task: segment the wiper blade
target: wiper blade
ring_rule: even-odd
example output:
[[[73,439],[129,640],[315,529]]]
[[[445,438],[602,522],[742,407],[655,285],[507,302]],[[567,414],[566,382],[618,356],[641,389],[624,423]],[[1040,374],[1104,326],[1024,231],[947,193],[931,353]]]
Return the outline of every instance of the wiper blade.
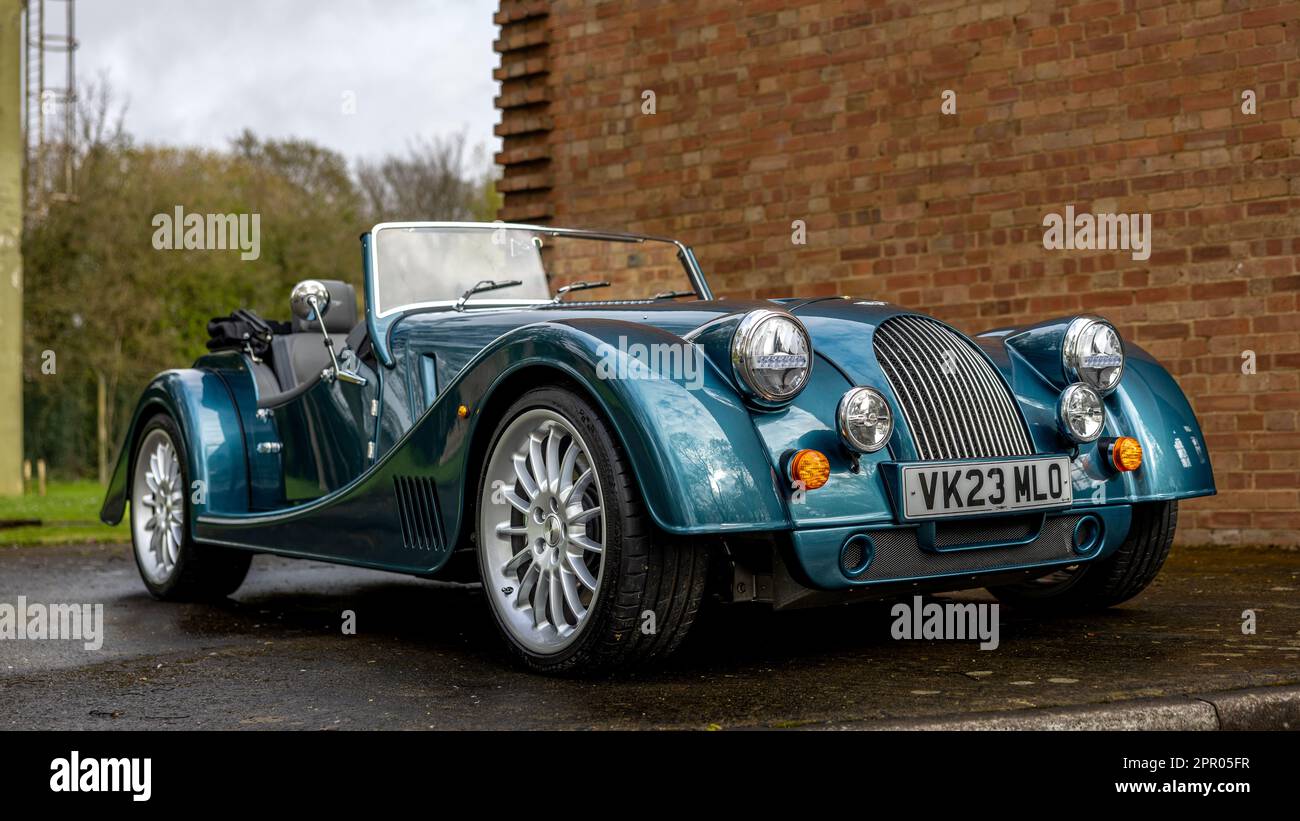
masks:
[[[604,281],[579,281],[560,287],[556,292],[555,296],[552,301],[553,305],[561,302],[564,295],[572,291],[584,290],[602,287],[608,287],[612,284],[606,280]]]
[[[521,285],[522,280],[481,280],[463,293],[454,306],[455,311],[463,311],[465,305],[473,295],[480,293]]]
[[[651,297],[652,300],[660,300],[673,299],[690,296],[697,296],[697,293],[693,290],[689,291],[670,291],[660,292]]]

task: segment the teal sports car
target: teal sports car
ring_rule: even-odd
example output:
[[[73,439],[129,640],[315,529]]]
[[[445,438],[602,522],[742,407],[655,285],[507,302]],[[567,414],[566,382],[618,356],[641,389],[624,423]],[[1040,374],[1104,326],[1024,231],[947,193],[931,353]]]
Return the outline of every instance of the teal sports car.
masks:
[[[255,552],[308,558],[429,577],[482,582],[489,611],[513,656],[533,670],[589,673],[655,661],[679,647],[705,596],[786,608],[984,587],[1015,607],[1057,611],[1107,607],[1134,597],[1157,575],[1175,534],[1178,500],[1215,493],[1205,441],[1186,398],[1168,372],[1101,317],[1075,316],[968,336],[937,319],[878,300],[832,297],[755,300],[715,298],[694,253],[681,242],[649,236],[498,223],[381,223],[362,236],[364,311],[351,284],[305,280],[290,293],[291,322],[278,324],[242,310],[210,325],[210,351],[188,368],[162,372],[146,388],[130,423],[100,516],[114,524],[129,512],[135,557],[147,590],[160,599],[227,596],[242,583]]]

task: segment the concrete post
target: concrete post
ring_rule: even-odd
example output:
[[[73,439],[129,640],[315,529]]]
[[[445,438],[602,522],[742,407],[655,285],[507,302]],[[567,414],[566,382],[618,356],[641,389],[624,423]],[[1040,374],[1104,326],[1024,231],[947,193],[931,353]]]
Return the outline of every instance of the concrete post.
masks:
[[[23,202],[22,173],[24,154],[24,136],[22,130],[22,97],[21,56],[24,50],[21,0],[0,0],[0,495],[22,493],[23,427],[22,382],[22,356],[23,352],[21,235]]]

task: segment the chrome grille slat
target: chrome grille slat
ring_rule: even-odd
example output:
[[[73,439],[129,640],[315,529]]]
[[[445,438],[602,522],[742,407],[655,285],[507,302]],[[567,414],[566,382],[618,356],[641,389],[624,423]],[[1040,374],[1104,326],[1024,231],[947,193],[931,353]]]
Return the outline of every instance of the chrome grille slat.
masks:
[[[988,368],[979,366],[986,364],[981,359],[978,363],[975,359],[976,354],[965,344],[953,345],[953,352],[967,368],[967,373],[974,376],[979,383],[975,385],[967,385],[979,399],[971,406],[980,408],[986,415],[987,424],[978,426],[990,432],[989,447],[994,451],[1014,452],[1015,445],[1012,437],[1007,435],[1007,429],[996,397],[998,393],[1005,393],[1001,386],[990,385]],[[927,325],[929,330],[937,335],[933,325]],[[917,324],[926,325],[916,320]],[[990,397],[990,390],[995,392]]]
[[[1023,432],[1023,428],[1009,394],[1003,382],[992,370],[979,352],[970,346],[964,344],[959,347],[959,354],[963,356],[985,388],[985,396],[992,406],[990,420],[998,422],[1006,447],[1015,448],[1018,443],[1017,432]]]
[[[890,351],[888,356],[882,358],[878,352],[877,357],[886,371],[886,376],[903,406],[904,415],[920,448],[923,441],[928,452],[929,443],[942,440],[932,421],[933,415],[928,409],[920,407],[918,382],[913,379],[910,373],[901,370],[894,364],[905,359],[895,351]],[[877,336],[875,343],[878,349],[883,346],[888,349],[893,347],[884,338]],[[890,375],[891,370],[895,376]]]
[[[961,422],[961,415],[956,413],[952,403],[959,398],[955,394],[951,376],[940,367],[935,372],[936,385],[941,387],[942,393],[940,398],[957,446],[962,458],[970,458],[977,450],[969,431]],[[914,334],[912,337],[923,354],[942,364],[942,351],[938,349],[922,334]]]
[[[919,332],[927,334],[936,341],[940,351],[950,349],[957,361],[953,363],[955,369],[963,364],[967,370],[955,380],[962,385],[970,399],[969,408],[982,410],[988,423],[982,425],[969,414],[965,414],[967,423],[986,433],[984,453],[1005,451],[1014,447],[1001,426],[993,423],[998,419],[998,412],[987,393],[987,385],[982,378],[978,385],[972,385],[966,376],[973,375],[978,379],[985,376],[976,366],[969,348],[964,344],[954,344],[950,334],[943,336],[939,334],[934,324],[924,322],[915,317],[901,317],[903,321]],[[942,365],[942,352],[938,357]]]
[[[952,403],[955,398],[946,375],[941,367],[933,370],[934,384],[937,395],[936,402],[942,408],[943,414],[942,420],[951,437],[953,454],[957,458],[970,458],[975,452],[960,421],[960,415],[956,413]],[[915,343],[912,348],[923,358],[930,358],[942,364],[942,353],[933,349],[921,334],[913,334],[906,338]]]
[[[923,402],[932,415],[930,419],[938,421],[935,427],[941,435],[938,441],[941,443],[942,453],[941,458],[964,458],[960,444],[949,421],[951,416],[940,398],[940,394],[930,373],[922,369],[914,369],[914,373],[919,375],[917,382],[923,386],[924,394]],[[899,336],[899,348],[905,348],[910,356],[923,360],[927,355],[917,347],[910,336]]]
[[[953,362],[952,374],[943,369],[946,340],[935,333],[932,327],[912,317],[902,317],[904,322],[929,342],[936,359],[940,364],[939,370],[948,384],[951,391],[964,397],[967,401],[967,407],[980,407],[984,404],[972,392],[966,380],[957,375],[957,362]],[[974,425],[970,413],[958,416],[965,424],[969,437],[975,444],[970,453],[987,452],[997,447],[988,436],[989,427],[982,425]],[[952,351],[953,357],[961,355],[956,351]]]
[[[971,341],[935,320],[915,314],[891,317],[877,327],[872,338],[876,357],[895,395],[922,461],[1032,455],[1034,451],[1028,432],[1016,409],[1010,390],[997,372]],[[944,373],[944,352],[950,351],[953,373]]]

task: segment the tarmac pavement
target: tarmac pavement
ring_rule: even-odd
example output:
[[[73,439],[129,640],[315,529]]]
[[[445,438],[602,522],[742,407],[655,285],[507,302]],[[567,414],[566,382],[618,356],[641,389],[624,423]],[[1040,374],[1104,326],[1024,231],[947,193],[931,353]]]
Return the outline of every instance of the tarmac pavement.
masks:
[[[1150,727],[1155,728],[1300,727],[1300,552],[1209,546],[1177,549],[1155,584],[1136,600],[1102,614],[1041,621],[1003,607],[998,649],[980,650],[978,641],[894,640],[888,604],[778,613],[751,606],[714,608],[703,614],[682,653],[661,670],[621,679],[571,680],[545,678],[514,669],[498,641],[479,588],[259,555],[245,584],[230,600],[217,604],[167,604],[147,596],[126,545],[0,548],[0,603],[103,603],[105,627],[102,649],[88,650],[75,641],[0,640],[0,727],[12,729],[261,728],[289,729],[748,728]],[[343,612],[355,612],[357,635],[343,634]],[[1255,613],[1256,633],[1242,634],[1245,610]],[[982,590],[957,598],[990,602]]]

